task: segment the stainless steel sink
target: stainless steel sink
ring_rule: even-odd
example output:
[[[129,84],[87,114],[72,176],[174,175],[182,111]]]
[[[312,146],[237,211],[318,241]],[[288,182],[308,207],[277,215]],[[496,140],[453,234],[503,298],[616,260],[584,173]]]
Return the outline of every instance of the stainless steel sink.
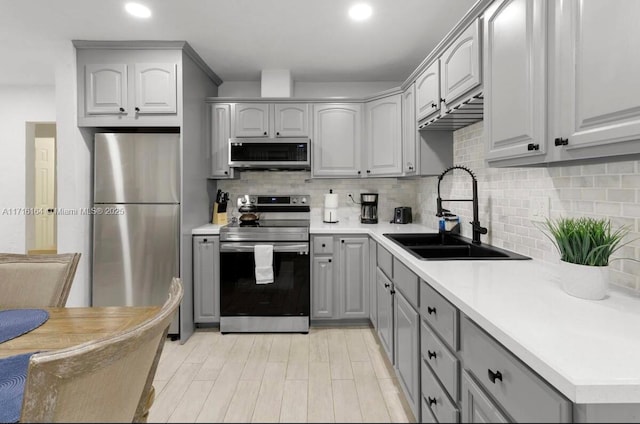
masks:
[[[510,251],[486,244],[475,244],[469,239],[455,234],[447,233],[397,233],[383,235],[401,246],[410,253],[422,260],[525,260],[531,258]]]

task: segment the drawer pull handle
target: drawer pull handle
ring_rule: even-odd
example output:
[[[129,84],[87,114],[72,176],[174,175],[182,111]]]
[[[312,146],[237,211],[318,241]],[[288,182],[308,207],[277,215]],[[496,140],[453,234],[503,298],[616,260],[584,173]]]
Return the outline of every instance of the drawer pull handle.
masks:
[[[386,283],[384,283],[384,287],[386,288],[390,287],[390,284]]]
[[[496,380],[498,380],[503,381],[501,372],[500,371],[496,371],[495,373],[488,369],[488,376],[491,381],[491,382],[495,384]]]
[[[327,247],[326,246],[323,242],[322,247],[323,248]]]
[[[427,398],[429,406],[437,404],[437,402],[436,398],[429,397]]]
[[[436,352],[433,352],[429,350],[427,351],[428,355],[428,359],[436,358],[437,355]]]
[[[434,307],[427,307],[427,311],[429,315],[437,313],[436,312],[436,308]]]

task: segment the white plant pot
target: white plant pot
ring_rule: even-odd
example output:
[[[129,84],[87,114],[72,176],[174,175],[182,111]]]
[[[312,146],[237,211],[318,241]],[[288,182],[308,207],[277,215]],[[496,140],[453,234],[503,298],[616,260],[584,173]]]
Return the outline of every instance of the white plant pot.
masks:
[[[604,298],[607,294],[609,277],[609,266],[592,266],[576,264],[560,261],[559,265],[560,275],[560,281],[564,291],[573,296],[584,299],[593,300],[599,300]]]

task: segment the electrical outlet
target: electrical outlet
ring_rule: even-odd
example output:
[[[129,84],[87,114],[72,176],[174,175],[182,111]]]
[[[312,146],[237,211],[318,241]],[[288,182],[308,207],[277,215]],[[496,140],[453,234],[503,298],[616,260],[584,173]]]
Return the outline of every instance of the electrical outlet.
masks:
[[[550,210],[550,200],[549,196],[540,196],[536,197],[532,197],[530,201],[529,214],[529,219],[532,221],[544,222],[545,220],[549,218]]]

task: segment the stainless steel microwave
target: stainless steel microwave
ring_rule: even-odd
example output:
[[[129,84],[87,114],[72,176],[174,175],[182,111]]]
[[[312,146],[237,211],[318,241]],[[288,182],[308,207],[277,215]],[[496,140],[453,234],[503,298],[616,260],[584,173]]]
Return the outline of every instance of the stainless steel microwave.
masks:
[[[309,138],[229,138],[229,166],[242,168],[265,169],[310,169],[310,155],[311,147]]]

